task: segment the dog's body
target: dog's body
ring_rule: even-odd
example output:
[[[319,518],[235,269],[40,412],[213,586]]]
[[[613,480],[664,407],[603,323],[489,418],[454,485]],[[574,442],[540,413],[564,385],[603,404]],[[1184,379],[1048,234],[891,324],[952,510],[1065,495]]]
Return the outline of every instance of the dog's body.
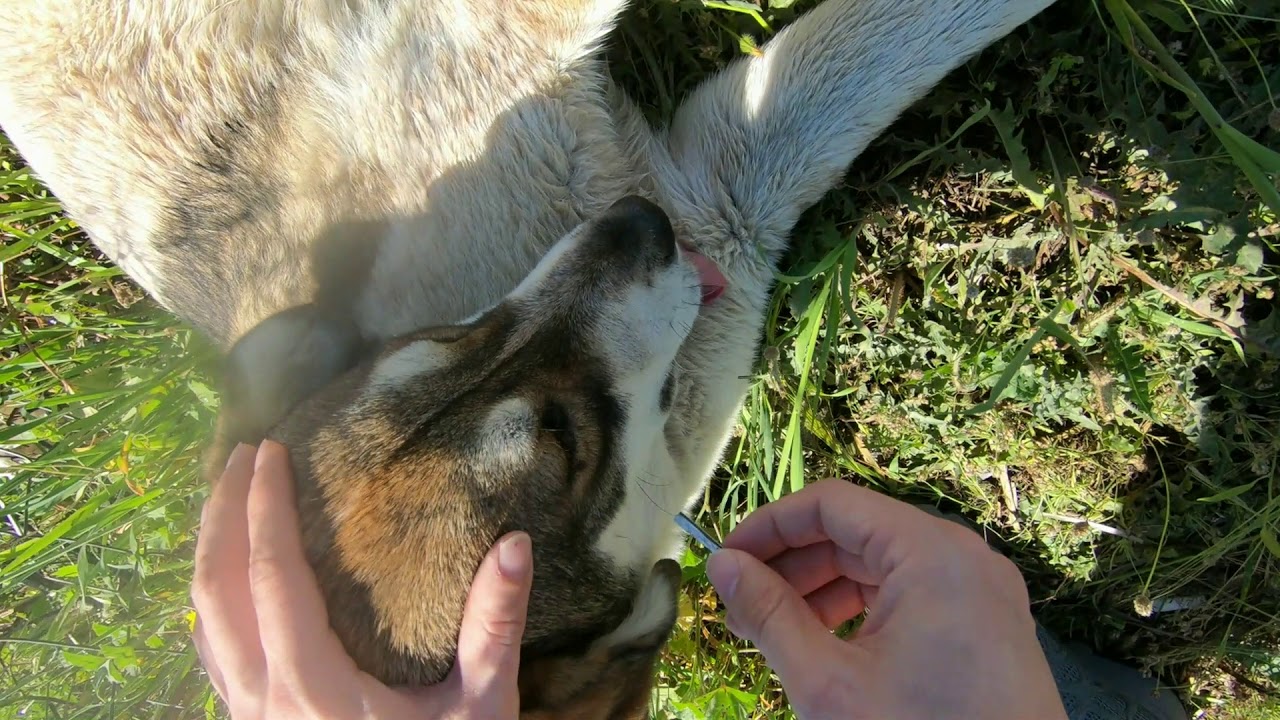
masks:
[[[1044,8],[1053,0],[829,0],[778,35],[758,57],[741,60],[697,89],[664,132],[654,132],[610,83],[598,50],[626,0],[536,0],[527,2],[160,0],[43,0],[0,7],[0,123],[29,162],[101,248],[152,295],[227,350],[230,372],[223,402],[226,440],[280,436],[293,448],[308,542],[338,630],[359,663],[387,681],[437,680],[451,662],[462,599],[478,558],[500,531],[520,526],[533,532],[537,568],[522,681],[525,711],[620,717],[642,705],[649,664],[673,622],[675,581],[667,564],[679,541],[670,517],[690,503],[716,465],[746,390],[774,268],[799,214],[835,184],[854,157],[902,111],[952,69]],[[698,287],[723,281],[723,296],[700,307]],[[698,253],[675,252],[672,235]]]

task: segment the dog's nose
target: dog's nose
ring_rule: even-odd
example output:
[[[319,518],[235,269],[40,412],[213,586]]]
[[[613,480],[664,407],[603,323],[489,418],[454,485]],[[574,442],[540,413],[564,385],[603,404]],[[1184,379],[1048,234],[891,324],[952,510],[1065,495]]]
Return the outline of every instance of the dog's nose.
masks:
[[[668,265],[675,261],[677,252],[674,230],[666,213],[657,204],[638,196],[627,196],[615,202],[600,218],[600,228],[604,241],[610,245],[612,251],[624,256],[638,257],[656,265]]]

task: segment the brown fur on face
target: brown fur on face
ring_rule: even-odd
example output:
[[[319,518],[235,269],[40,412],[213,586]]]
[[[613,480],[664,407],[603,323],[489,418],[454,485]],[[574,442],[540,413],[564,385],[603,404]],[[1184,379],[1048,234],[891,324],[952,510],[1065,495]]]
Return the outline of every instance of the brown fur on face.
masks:
[[[519,319],[508,308],[498,308],[451,343],[429,340],[442,331],[429,331],[397,343],[384,356],[423,341],[451,357],[447,367],[415,384],[413,394],[377,400],[386,407],[362,408],[358,396],[373,371],[364,365],[298,409],[274,435],[292,449],[305,544],[328,603],[332,625],[360,667],[389,685],[439,682],[451,668],[466,593],[481,559],[498,537],[517,528],[531,533],[535,555],[535,576],[521,665],[522,714],[531,717],[633,718],[645,705],[655,657],[674,620],[679,573],[671,562],[660,563],[652,575],[668,608],[654,629],[634,637],[600,640],[627,618],[644,578],[615,574],[590,550],[591,529],[603,522],[615,491],[614,416],[604,377],[584,358],[565,353],[563,363],[545,363],[575,341],[557,333],[531,338],[518,355],[537,359],[539,367],[530,367],[505,348]],[[506,471],[475,443],[485,430],[477,425],[494,406],[514,402],[542,410],[550,400],[564,405],[575,421],[576,449],[570,456],[548,430],[539,430],[529,458],[514,458]],[[403,428],[397,419],[417,415],[422,423]],[[519,400],[508,397],[512,382],[519,382]],[[475,383],[459,390],[461,378]]]
[[[601,718],[620,720],[642,717],[648,702],[657,650],[664,642],[670,630],[665,620],[646,633],[642,627],[624,627],[595,643],[586,654],[578,656],[534,658],[527,668],[523,657],[520,684],[522,716],[526,720],[593,720]],[[678,586],[681,576],[679,566],[673,561],[665,560],[655,564],[638,605],[667,601],[663,593]]]
[[[476,568],[497,538],[515,529],[528,531],[534,547],[534,581],[523,645],[520,683],[523,713],[530,717],[625,718],[644,710],[653,663],[674,622],[680,573],[673,560],[659,561],[646,576],[602,554],[594,545],[623,503],[628,474],[625,440],[629,398],[619,396],[617,350],[600,340],[594,318],[617,323],[616,308],[632,297],[629,288],[650,286],[652,272],[686,281],[671,234],[644,222],[624,222],[639,206],[621,204],[619,214],[608,216],[566,244],[568,260],[551,264],[543,280],[466,325],[424,330],[399,338],[298,405],[270,435],[291,448],[304,542],[328,604],[331,624],[359,667],[388,684],[427,684],[443,680],[455,660],[461,615]]]

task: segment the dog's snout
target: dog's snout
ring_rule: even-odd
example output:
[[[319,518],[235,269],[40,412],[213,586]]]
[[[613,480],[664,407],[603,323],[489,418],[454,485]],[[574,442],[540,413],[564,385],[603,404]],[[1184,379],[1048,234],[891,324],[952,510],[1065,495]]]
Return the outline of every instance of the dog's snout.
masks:
[[[602,240],[609,245],[611,251],[623,256],[634,257],[658,265],[667,265],[675,261],[677,252],[674,230],[666,213],[657,204],[638,196],[627,196],[614,203],[599,220]]]

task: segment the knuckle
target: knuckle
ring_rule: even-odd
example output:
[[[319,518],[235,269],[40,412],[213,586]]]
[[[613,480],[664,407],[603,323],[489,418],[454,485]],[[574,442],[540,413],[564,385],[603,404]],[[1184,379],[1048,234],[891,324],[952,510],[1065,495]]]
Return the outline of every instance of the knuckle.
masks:
[[[207,563],[202,566],[198,565],[195,570],[191,588],[191,598],[194,606],[198,612],[206,611],[218,605],[220,601],[219,587],[223,585],[215,569]]]
[[[320,694],[312,691],[302,679],[295,676],[290,678],[290,682],[293,688],[293,705],[297,709],[295,713],[284,717],[321,718],[333,718],[341,715],[330,704],[326,703]]]
[[[762,636],[776,635],[779,631],[785,631],[783,613],[787,599],[785,594],[781,588],[772,585],[761,589],[757,597],[756,613],[752,613],[755,619],[756,632]]]
[[[841,481],[833,477],[825,477],[814,483],[812,483],[813,486],[819,488],[829,488]]]
[[[1003,556],[992,553],[996,556],[992,565],[992,571],[994,582],[1010,593],[1021,602],[1023,601],[1030,602],[1025,579],[1019,569],[1013,561]]]
[[[271,669],[276,672],[276,678],[271,682],[268,693],[271,708],[276,712],[267,714],[267,718],[329,718],[341,716],[340,708],[332,707],[333,703],[326,703],[324,693],[317,688],[314,683],[292,671],[280,672],[275,668]]]
[[[843,711],[850,708],[848,689],[848,679],[839,677],[831,671],[820,671],[809,675],[808,687],[803,693],[808,704],[823,716],[838,715]]]
[[[266,684],[248,685],[238,685],[234,682],[230,682],[226,693],[222,697],[230,717],[236,720],[243,718],[250,720],[262,720],[266,718],[291,717],[275,712],[269,689]]]
[[[493,616],[480,619],[480,624],[485,636],[495,645],[506,648],[518,646],[520,644],[524,629],[524,623],[521,619],[508,616]]]
[[[248,569],[251,592],[256,596],[265,591],[270,592],[279,586],[285,574],[281,566],[280,560],[273,551],[253,549],[250,554]]]
[[[974,565],[981,568],[997,568],[1000,564],[1008,562],[1005,557],[988,544],[984,538],[973,531],[965,530],[963,536],[957,536],[955,540],[956,545],[960,548]]]
[[[982,536],[970,528],[942,518],[935,518],[938,535],[935,542],[938,547],[949,548],[948,553],[955,557],[960,557],[979,565],[987,564],[990,560],[1001,557],[991,547]]]
[[[262,717],[265,720],[269,718],[291,718],[306,717],[307,704],[298,696],[291,686],[286,686],[274,681],[270,686],[267,692],[267,699]]]
[[[988,562],[993,573],[1006,583],[1012,580],[1022,581],[1020,572],[1014,563],[1006,557],[997,553],[992,552]]]
[[[208,545],[197,542],[193,560],[196,578],[203,576],[207,578],[220,570],[221,563],[219,561],[223,553]]]
[[[811,486],[815,488],[815,492],[819,493],[823,496],[845,491],[848,487],[856,487],[852,484],[841,479],[832,477],[822,479]]]

